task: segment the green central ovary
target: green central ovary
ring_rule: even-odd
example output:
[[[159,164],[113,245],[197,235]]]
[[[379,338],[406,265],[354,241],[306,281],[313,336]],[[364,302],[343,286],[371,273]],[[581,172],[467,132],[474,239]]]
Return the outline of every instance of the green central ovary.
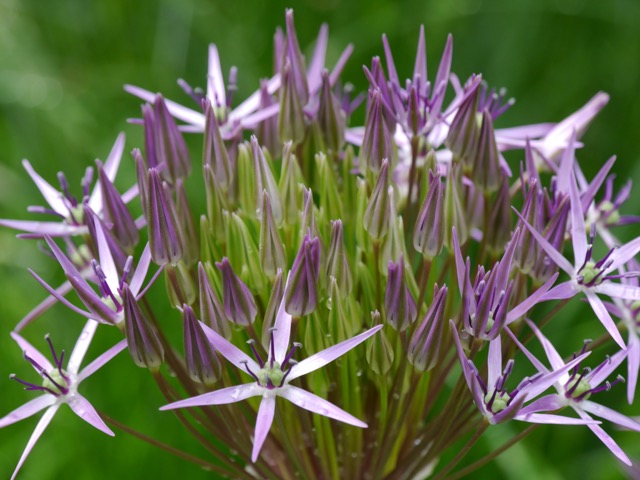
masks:
[[[261,384],[266,386],[271,385],[276,387],[280,387],[282,383],[285,373],[281,370],[279,362],[273,362],[273,366],[272,368],[268,362],[262,369],[260,369],[257,375],[259,379]]]
[[[570,397],[575,399],[583,395],[591,390],[591,386],[588,381],[583,378],[580,379],[576,378],[567,383],[565,387],[565,391],[568,392],[575,388],[570,395]],[[589,398],[590,394],[586,394],[581,400],[585,400]]]
[[[580,274],[582,277],[582,284],[590,284],[594,279],[600,272],[600,269],[595,266],[595,262],[589,260],[581,270]]]
[[[56,368],[48,373],[51,378],[55,383],[55,384],[50,380],[48,378],[44,378],[43,383],[43,387],[48,389],[54,392],[57,392],[63,396],[66,392],[60,390],[59,386],[64,389],[68,389],[69,385],[67,381],[60,373]]]
[[[510,398],[508,393],[504,392],[497,392],[494,399],[491,405],[491,410],[493,413],[497,413],[505,409],[508,405]],[[491,392],[485,395],[485,403],[490,403],[495,392]]]

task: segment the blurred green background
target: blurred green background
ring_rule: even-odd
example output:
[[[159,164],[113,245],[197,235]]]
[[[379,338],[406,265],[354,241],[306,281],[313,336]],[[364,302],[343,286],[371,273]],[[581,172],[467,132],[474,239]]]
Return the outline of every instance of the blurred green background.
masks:
[[[127,133],[126,151],[141,144],[141,128],[126,124],[126,118],[138,116],[140,102],[122,91],[124,82],[139,85],[189,104],[174,80],[182,77],[195,86],[205,86],[207,43],[217,43],[225,72],[234,64],[239,68],[239,99],[254,90],[258,79],[270,75],[272,38],[275,27],[283,24],[285,7],[294,6],[300,44],[310,46],[322,21],[330,24],[329,60],[335,60],[346,43],[353,42],[356,50],[343,76],[362,90],[366,87],[361,65],[382,52],[380,34],[387,32],[401,77],[412,70],[419,24],[425,23],[430,71],[433,76],[448,32],[454,35],[453,71],[462,78],[479,71],[492,86],[505,86],[518,103],[500,119],[498,126],[560,120],[577,109],[600,89],[613,97],[583,140],[588,148],[578,155],[589,178],[612,153],[620,157],[615,169],[619,179],[640,179],[640,150],[637,143],[640,120],[640,3],[636,0],[475,0],[419,1],[347,0],[252,1],[116,0],[88,2],[79,0],[0,0],[0,218],[26,218],[26,205],[43,203],[20,164],[27,157],[38,171],[53,184],[57,170],[64,170],[75,189],[85,169],[96,157],[105,158],[119,130]],[[181,462],[118,431],[114,440],[90,428],[63,406],[22,470],[23,479],[82,478],[213,478],[196,467]],[[60,271],[39,252],[35,242],[15,240],[13,231],[0,230],[0,417],[34,396],[6,378],[13,371],[24,378],[35,380],[7,333],[45,294],[25,270],[28,265],[53,283],[61,281]],[[619,465],[584,427],[542,428],[475,478],[555,478],[614,479],[624,475]],[[86,382],[82,391],[100,409],[146,433],[205,457],[203,450],[178,428],[173,416],[155,411],[164,402],[145,372],[132,366],[126,353]],[[46,348],[42,335],[50,330],[58,347],[70,351],[83,322],[59,307],[24,333],[37,347]],[[37,417],[0,430],[0,477],[9,477],[37,421]],[[477,452],[487,451],[523,426],[511,424],[490,430]],[[607,428],[631,457],[640,458],[638,435]],[[132,182],[133,172],[128,154],[116,185],[122,190]],[[89,352],[88,361],[119,338],[111,330]],[[567,337],[567,353],[580,346],[582,335],[567,328],[558,333]],[[639,213],[637,191],[625,212]]]

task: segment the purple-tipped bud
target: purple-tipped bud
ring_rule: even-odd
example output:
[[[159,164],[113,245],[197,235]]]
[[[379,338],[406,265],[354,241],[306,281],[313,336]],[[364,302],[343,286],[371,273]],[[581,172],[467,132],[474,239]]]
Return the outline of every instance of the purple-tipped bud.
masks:
[[[380,271],[386,274],[388,268],[389,262],[397,262],[401,257],[406,256],[404,233],[404,225],[402,216],[398,215],[396,208],[395,191],[393,186],[389,186],[387,190],[389,201],[389,223],[388,232],[384,239],[383,245],[380,257],[379,264]]]
[[[366,210],[364,214],[364,228],[370,234],[373,239],[378,240],[386,234],[388,229],[390,213],[388,189],[389,181],[389,176],[388,171],[390,163],[386,160],[382,163],[374,189],[368,202]]]
[[[267,148],[271,155],[275,158],[279,157],[281,153],[281,146],[278,131],[278,115],[274,115],[259,122],[255,130],[255,133],[260,143]],[[260,86],[260,103],[259,110],[264,110],[276,104],[274,98],[268,91],[268,84],[266,80],[262,80]]]
[[[148,167],[139,149],[136,148],[132,150],[131,154],[134,160],[136,168],[136,173],[138,188],[138,194],[144,215],[148,218],[148,213],[146,209],[149,202],[149,190]]]
[[[379,375],[383,375],[387,374],[393,364],[394,358],[394,350],[392,345],[385,333],[384,329],[367,341],[366,360],[373,372]],[[372,319],[372,325],[378,325],[382,322],[380,312],[376,311],[371,313]]]
[[[336,280],[341,297],[347,297],[352,289],[353,283],[351,271],[344,247],[342,220],[338,220],[332,221],[332,234],[325,273],[327,284],[330,284],[329,279],[333,276]]]
[[[429,178],[429,189],[417,218],[413,234],[413,247],[427,259],[431,259],[437,256],[441,252],[444,241],[444,200],[441,177],[439,173],[434,175],[430,171]]]
[[[138,231],[134,221],[119,193],[104,171],[103,164],[98,160],[96,160],[99,181],[103,207],[103,214],[105,223],[110,225],[109,229],[118,240],[123,248],[129,253],[138,242],[139,238]]]
[[[444,314],[447,290],[446,285],[439,289],[436,284],[434,290],[434,294],[432,303],[429,307],[425,316],[416,329],[410,340],[407,356],[410,363],[417,369],[421,371],[426,371],[431,369],[435,366],[438,359],[442,335],[444,320]]]
[[[315,215],[315,207],[312,190],[309,188],[302,187],[302,193],[303,203],[302,213],[300,221],[300,235],[303,239],[309,230],[313,235],[317,235],[317,227]]]
[[[497,254],[503,252],[505,246],[509,240],[512,229],[512,221],[511,202],[508,178],[502,174],[500,188],[493,204],[490,219],[490,228],[485,232],[488,244],[493,251]]]
[[[254,298],[246,284],[235,274],[227,258],[225,256],[222,261],[215,264],[222,273],[223,297],[223,304],[225,313],[227,318],[236,324],[246,326],[252,324],[257,314],[257,308]]]
[[[468,89],[465,93],[465,97],[460,106],[452,122],[445,144],[452,151],[454,161],[461,161],[465,165],[465,169],[471,169],[477,146],[479,133],[480,129],[477,112],[478,96],[478,88],[481,82],[475,81]]]
[[[208,340],[193,311],[190,306],[184,304],[183,309],[184,335],[184,347],[186,368],[190,378],[196,382],[202,383],[207,386],[213,386],[220,376],[221,368],[220,362],[214,349]]]
[[[271,200],[269,195],[266,190],[263,190],[262,199],[261,216],[259,249],[260,261],[262,269],[265,275],[270,278],[274,278],[278,270],[286,268],[286,258],[282,241],[279,235],[272,211]]]
[[[270,201],[273,218],[277,225],[281,225],[283,216],[281,203],[279,193],[270,165],[261,148],[255,135],[252,135],[251,140],[253,159],[254,176],[256,187],[256,211],[259,219],[261,216],[261,209],[263,202],[263,191],[267,191]]]
[[[204,164],[203,171],[208,217],[212,224],[213,233],[217,236],[222,237],[224,233],[223,216],[223,212],[228,210],[227,197],[219,183],[213,169],[209,164]]]
[[[289,62],[291,66],[291,76],[298,96],[303,106],[307,103],[309,97],[309,93],[306,73],[305,60],[301,52],[295,29],[293,9],[286,9],[286,41],[283,59],[284,62]]]
[[[288,60],[286,60],[281,75],[280,104],[280,110],[278,127],[280,141],[283,143],[290,141],[297,145],[303,141],[305,136],[305,122],[303,110],[304,102],[300,97],[296,88],[294,75],[292,72],[292,68]]]
[[[378,172],[383,164],[383,160],[387,159],[393,162],[395,158],[395,150],[393,138],[393,133],[388,126],[385,116],[383,101],[382,100],[380,90],[376,89],[370,95],[369,107],[365,123],[365,131],[362,146],[360,153],[361,170],[364,175],[364,166],[374,172]]]
[[[474,162],[471,173],[471,178],[475,186],[486,193],[491,193],[498,189],[501,179],[504,174],[500,166],[500,161],[495,136],[491,114],[485,109],[482,114],[482,124],[480,130],[478,141],[478,147],[474,157]]]
[[[300,184],[304,182],[295,156],[292,152],[292,142],[286,142],[283,148],[283,155],[279,185],[280,197],[282,201],[283,217],[284,222],[288,225],[293,225],[297,223],[299,219],[299,211],[301,207],[300,198]]]
[[[214,108],[208,99],[204,103],[205,113],[205,129],[203,153],[203,165],[210,165],[215,173],[216,178],[220,186],[227,190],[233,179],[233,173],[231,169],[228,152],[222,137],[215,114]]]
[[[135,364],[140,367],[145,368],[157,369],[162,363],[164,359],[164,350],[156,332],[138,305],[134,295],[130,291],[129,286],[125,283],[122,290],[125,324],[125,332],[128,348]]]
[[[200,253],[200,248],[199,239],[191,211],[182,179],[178,179],[175,186],[177,202],[176,203],[176,210],[177,218],[184,242],[184,250],[183,261],[188,265],[192,265],[198,260]]]
[[[168,296],[170,303],[178,309],[184,304],[194,304],[196,297],[196,287],[190,269],[186,266],[184,261],[180,261],[176,266],[169,265],[165,265],[164,271],[165,275],[165,283]]]
[[[172,182],[179,178],[183,178],[189,175],[191,170],[191,164],[185,142],[173,117],[170,113],[162,96],[157,94],[153,107],[143,105],[143,112],[145,132],[145,138],[146,156],[149,166],[161,169],[165,179]]]
[[[308,233],[304,239],[301,247],[294,261],[290,274],[285,295],[285,311],[294,317],[301,317],[312,313],[315,309],[318,302],[318,281],[320,265],[320,243],[317,237],[311,238]]]
[[[219,334],[228,339],[231,337],[231,331],[228,320],[221,305],[218,297],[210,283],[209,277],[206,272],[204,265],[199,262],[198,267],[199,290],[200,312],[203,322]]]
[[[263,321],[261,340],[263,346],[266,351],[270,347],[272,335],[272,328],[275,323],[275,320],[283,298],[284,293],[283,276],[283,271],[278,269],[271,288],[271,295],[265,313]]]
[[[345,126],[345,115],[333,93],[328,71],[323,69],[322,76],[322,82],[319,101],[319,108],[317,116],[317,121],[319,126],[323,141],[328,151],[338,153],[344,142]]]
[[[385,296],[385,309],[387,322],[391,324],[396,331],[402,332],[413,323],[418,315],[416,304],[405,281],[404,274],[404,260],[402,257],[396,262],[389,262],[388,269],[388,278]]]
[[[148,215],[147,219],[151,252],[153,261],[159,265],[170,263],[175,266],[182,257],[184,250],[184,241],[180,224],[177,218],[177,212],[167,184],[162,181],[158,172],[155,168],[151,168],[148,173],[149,193],[146,210]]]
[[[447,174],[444,198],[444,221],[445,243],[450,252],[453,244],[452,233],[452,228],[456,228],[458,239],[460,244],[464,244],[467,240],[469,233],[468,223],[462,205],[461,186],[461,176],[457,167],[452,165]]]

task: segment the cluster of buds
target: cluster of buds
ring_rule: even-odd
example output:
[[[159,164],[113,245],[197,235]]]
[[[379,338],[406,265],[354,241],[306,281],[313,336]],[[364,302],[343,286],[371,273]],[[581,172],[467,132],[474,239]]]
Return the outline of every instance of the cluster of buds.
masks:
[[[138,181],[122,194],[114,184],[126,141],[120,134],[105,163],[96,161],[97,181],[92,191],[93,167],[82,178],[82,197],[74,196],[63,174],[59,174],[60,192],[39,176],[26,160],[23,165],[50,206],[30,208],[30,212],[53,215],[57,221],[0,220],[1,225],[22,231],[20,236],[39,239],[68,279],[56,289],[32,271],[48,296],[13,329],[12,337],[43,381],[42,386],[12,378],[42,395],[0,419],[1,428],[47,408],[14,472],[14,478],[58,407],[64,403],[89,424],[111,435],[107,420],[78,391],[78,384],[126,348],[136,366],[149,370],[168,403],[149,408],[178,411],[178,417],[214,458],[200,458],[181,452],[181,457],[229,478],[441,478],[453,471],[489,425],[511,421],[588,427],[624,465],[632,462],[594,417],[639,432],[640,423],[597,402],[622,379],[608,380],[627,359],[627,399],[633,403],[640,365],[640,236],[625,244],[615,237],[614,227],[636,223],[640,217],[622,214],[631,184],[614,194],[613,157],[590,182],[578,165],[579,137],[609,98],[602,92],[562,122],[498,128],[501,114],[514,103],[475,75],[462,82],[452,73],[453,39],[448,36],[435,78],[428,79],[424,29],[420,29],[415,65],[406,82],[400,80],[387,38],[383,36],[384,62],[376,56],[364,70],[370,89],[358,97],[340,77],[353,47],[348,46],[331,69],[325,63],[329,28],[321,27],[308,63],[299,46],[292,10],[286,12],[286,31],[276,31],[273,75],[235,107],[238,70],[232,66],[226,87],[217,46],[211,44],[205,90],[179,82],[195,103],[192,109],[135,86],[125,89],[142,100],[143,147],[130,152]],[[23,338],[23,332],[58,302],[86,323],[66,368],[47,337],[54,360],[52,364]],[[589,310],[584,316],[602,336],[565,360],[576,345],[554,345],[542,332],[548,322],[570,325],[571,319],[557,313],[574,298],[586,300]],[[83,370],[78,367],[94,336],[114,325],[124,338]],[[203,135],[202,164],[196,163],[183,138],[184,131]],[[351,126],[351,113],[366,99],[365,125]],[[446,465],[439,461],[465,437],[468,445]],[[604,345],[616,350],[591,368],[586,366]],[[452,474],[461,478],[489,459],[482,459]],[[514,149],[521,162],[509,164],[501,152]],[[533,355],[530,342],[540,342],[546,357]],[[261,400],[242,407],[234,405],[253,396]],[[246,420],[247,412],[255,412],[255,428]],[[182,355],[171,345],[184,344]],[[206,433],[192,428],[191,419]]]

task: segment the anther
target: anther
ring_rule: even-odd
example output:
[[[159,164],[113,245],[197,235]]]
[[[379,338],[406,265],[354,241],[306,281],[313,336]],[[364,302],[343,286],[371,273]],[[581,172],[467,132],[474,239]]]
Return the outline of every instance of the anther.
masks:
[[[264,362],[254,346],[255,342],[255,340],[251,339],[246,342],[248,343],[254,355],[260,366],[260,368],[264,368]]]

